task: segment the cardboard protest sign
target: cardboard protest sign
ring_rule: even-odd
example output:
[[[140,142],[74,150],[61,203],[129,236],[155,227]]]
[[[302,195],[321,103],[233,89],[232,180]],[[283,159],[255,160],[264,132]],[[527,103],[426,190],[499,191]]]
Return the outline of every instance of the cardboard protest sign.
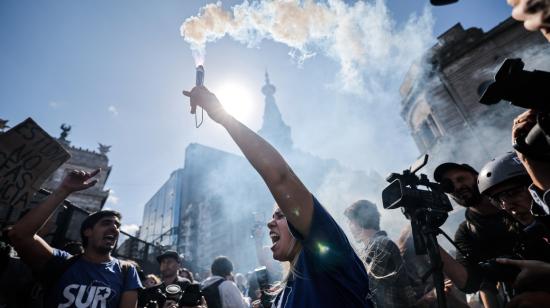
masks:
[[[36,123],[30,117],[5,133],[0,135],[0,206],[24,206],[31,198],[34,192],[38,190],[43,182],[60,166],[70,158],[70,154],[53,138],[49,135]]]

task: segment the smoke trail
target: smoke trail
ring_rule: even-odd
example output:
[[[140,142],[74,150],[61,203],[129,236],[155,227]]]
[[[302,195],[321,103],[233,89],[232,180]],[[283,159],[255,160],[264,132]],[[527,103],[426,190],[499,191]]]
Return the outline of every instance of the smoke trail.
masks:
[[[197,62],[203,61],[206,43],[215,41],[227,35],[250,47],[255,46],[265,39],[285,44],[291,48],[289,54],[300,63],[320,52],[340,63],[339,75],[334,85],[348,92],[362,95],[386,89],[387,78],[401,78],[400,74],[406,71],[414,59],[418,59],[432,40],[432,16],[426,8],[421,16],[413,16],[398,30],[383,0],[368,2],[359,1],[352,5],[348,5],[341,0],[330,0],[318,3],[311,0],[280,0],[278,1],[246,1],[227,10],[223,9],[221,2],[204,6],[197,15],[187,18],[180,28],[181,34],[190,45]]]

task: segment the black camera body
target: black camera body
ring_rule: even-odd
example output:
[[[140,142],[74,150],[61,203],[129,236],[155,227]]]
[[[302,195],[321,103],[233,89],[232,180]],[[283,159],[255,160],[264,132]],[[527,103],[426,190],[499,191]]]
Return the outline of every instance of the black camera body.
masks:
[[[391,182],[382,192],[383,205],[385,209],[393,209],[401,207],[420,207],[429,208],[433,211],[439,211],[448,212],[452,210],[452,206],[448,198],[442,190],[426,190],[410,187],[412,184],[402,180],[401,175],[391,174],[386,180]],[[421,178],[413,184],[413,186],[424,185]],[[429,185],[433,186],[434,182]]]
[[[267,290],[270,288],[268,274],[267,268],[264,266],[263,266],[256,268],[254,271],[254,276],[255,276],[258,283],[260,289],[263,290]]]
[[[495,81],[489,85],[481,97],[479,102],[486,105],[498,104],[501,100],[505,100],[516,106],[548,113],[550,110],[550,93],[547,88],[550,84],[550,72],[536,70],[532,71],[524,71],[524,62],[518,58],[505,60],[494,77]]]
[[[162,285],[157,286],[150,289],[146,289],[148,299],[144,307],[151,308],[162,307],[167,300],[175,301],[180,307],[187,306],[191,306],[189,307],[200,305],[202,296],[199,283],[192,283],[183,288],[180,284],[171,284],[166,286]]]
[[[550,85],[550,72],[540,71],[539,70],[529,71],[524,70],[524,64],[522,60],[518,58],[516,59],[506,59],[501,66],[495,76],[495,81],[489,85],[481,97],[479,102],[486,105],[491,105],[496,104],[503,100],[509,101],[512,105],[537,111],[537,124],[531,129],[529,133],[514,140],[514,148],[528,157],[545,160],[550,159],[550,91],[547,90]]]
[[[259,288],[261,292],[260,302],[262,306],[266,308],[271,307],[274,299],[273,295],[269,293],[271,286],[269,282],[269,277],[267,269],[264,265],[255,269],[253,275],[256,279],[258,283]]]

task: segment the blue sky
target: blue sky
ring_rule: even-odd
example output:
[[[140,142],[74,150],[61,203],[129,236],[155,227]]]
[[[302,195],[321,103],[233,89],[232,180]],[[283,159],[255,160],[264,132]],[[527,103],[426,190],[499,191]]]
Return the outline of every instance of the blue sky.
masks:
[[[179,28],[185,19],[196,14],[207,1],[139,1],[74,1],[70,0],[48,1],[5,0],[0,2],[0,70],[0,118],[9,119],[12,126],[30,116],[52,135],[58,136],[62,122],[73,126],[69,138],[75,146],[97,149],[97,142],[113,146],[109,156],[113,169],[107,185],[119,201],[107,205],[122,211],[125,224],[140,224],[143,206],[176,168],[183,167],[185,148],[193,141],[232,152],[238,151],[223,130],[207,119],[200,129],[194,128],[194,119],[188,113],[188,102],[181,94],[181,90],[190,88],[194,82],[194,64],[188,44],[180,37]],[[374,170],[384,174],[393,169],[400,170],[418,154],[399,115],[398,101],[394,106],[367,105],[364,98],[340,92],[326,85],[334,83],[339,63],[322,55],[317,55],[300,66],[288,56],[289,48],[283,44],[264,41],[253,49],[227,38],[206,45],[206,85],[214,91],[240,87],[242,95],[249,97],[247,113],[241,113],[241,120],[255,130],[260,128],[263,98],[260,92],[265,69],[269,70],[272,82],[277,86],[276,98],[285,120],[291,127],[296,146],[321,157],[337,159],[353,169]],[[434,38],[459,21],[466,27],[481,27],[487,30],[508,17],[510,10],[504,0],[481,1],[463,0],[456,4],[440,8],[430,7],[434,20]],[[411,14],[421,14],[428,2],[416,0],[388,0],[387,5],[397,28],[402,27]],[[362,123],[378,120],[382,111],[386,112],[381,130],[387,127],[394,138],[380,138],[375,125],[362,127]],[[351,134],[356,142],[334,136]],[[223,7],[228,8],[238,1],[223,1]]]

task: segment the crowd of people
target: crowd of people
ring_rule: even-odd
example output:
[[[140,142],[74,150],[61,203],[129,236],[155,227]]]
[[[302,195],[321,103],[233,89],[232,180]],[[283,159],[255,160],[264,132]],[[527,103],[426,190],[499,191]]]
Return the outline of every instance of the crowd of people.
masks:
[[[201,85],[183,93],[190,98],[191,107],[201,106],[211,119],[223,126],[264,181],[276,201],[271,220],[266,224],[272,244],[267,250],[262,244],[259,228],[256,244],[259,268],[247,274],[234,273],[232,260],[222,255],[212,261],[209,276],[201,280],[182,266],[181,256],[175,251],[166,251],[157,257],[160,275],[144,274],[134,262],[116,259],[111,255],[117,244],[122,217],[117,211],[105,210],[91,214],[80,226],[81,245],[70,245],[64,250],[51,247],[41,236],[40,231],[61,203],[72,193],[92,187],[100,170],[90,172],[75,170],[66,176],[58,188],[41,204],[31,210],[7,231],[9,243],[2,243],[2,273],[1,285],[0,307],[203,307],[218,308],[275,307],[437,307],[437,295],[430,274],[434,269],[428,257],[415,254],[411,227],[406,228],[395,243],[380,226],[380,213],[374,203],[368,200],[355,201],[345,211],[353,239],[362,248],[358,251],[331,215],[301,181],[274,147],[225,111],[215,95]],[[456,254],[439,248],[445,278],[444,293],[449,307],[550,307],[550,288],[547,283],[550,278],[550,160],[531,155],[532,151],[515,150],[488,161],[479,171],[464,162],[446,162],[435,168],[433,179],[442,185],[454,203],[465,208],[465,218],[455,233]],[[507,0],[513,7],[513,18],[524,21],[527,29],[541,31],[550,40],[550,14],[548,1]],[[541,124],[541,111],[529,110],[515,118],[512,127],[513,144],[525,137],[535,125]],[[19,258],[7,258],[12,246]]]

